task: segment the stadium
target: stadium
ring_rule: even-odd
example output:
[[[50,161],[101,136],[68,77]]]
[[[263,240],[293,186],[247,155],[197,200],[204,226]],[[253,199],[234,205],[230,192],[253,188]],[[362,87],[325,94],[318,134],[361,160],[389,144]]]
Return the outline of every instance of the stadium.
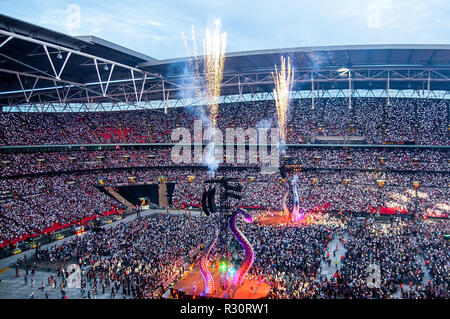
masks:
[[[407,299],[449,299],[449,216],[450,44],[391,44],[316,46],[229,52],[218,24],[205,34],[203,54],[188,44],[185,58],[157,59],[95,36],[74,36],[0,14],[0,299]]]

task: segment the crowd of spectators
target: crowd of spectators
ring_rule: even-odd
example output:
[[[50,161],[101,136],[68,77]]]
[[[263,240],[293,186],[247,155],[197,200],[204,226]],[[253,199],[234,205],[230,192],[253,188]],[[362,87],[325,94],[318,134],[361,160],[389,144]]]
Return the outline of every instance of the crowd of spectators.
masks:
[[[0,222],[0,242],[27,235],[33,235],[55,225],[64,225],[83,220],[84,218],[107,212],[118,207],[118,203],[113,198],[98,190],[95,186],[98,182],[89,175],[79,174],[75,176],[60,175],[56,176],[43,176],[35,178],[23,178],[8,180],[0,180],[1,197],[0,206],[1,215]]]
[[[431,145],[448,145],[448,100],[426,100],[401,98],[391,99],[389,106],[386,99],[376,98],[356,98],[352,100],[352,109],[348,108],[348,100],[343,98],[324,98],[316,101],[313,109],[310,99],[299,99],[291,101],[291,110],[288,117],[287,143],[301,143],[306,136],[364,136],[369,144],[398,143],[409,143]],[[113,112],[28,114],[0,113],[0,142],[5,145],[56,144],[129,143],[152,143],[171,142],[171,132],[178,127],[190,128],[192,134],[193,122],[198,116],[200,106],[195,108],[178,108],[168,109],[167,114],[160,110],[153,110]],[[218,128],[253,128],[261,126],[277,127],[275,104],[272,100],[263,102],[241,102],[221,105],[217,118]]]
[[[292,162],[301,165],[301,170],[288,172],[284,180],[277,171],[273,174],[263,174],[260,163],[222,163],[215,175],[236,178],[244,185],[241,207],[268,211],[281,211],[283,199],[295,174],[298,179],[297,188],[302,211],[310,213],[349,212],[354,215],[375,213],[386,207],[390,212],[416,214],[421,223],[398,222],[387,227],[376,223],[359,223],[352,217],[345,223],[334,218],[306,227],[291,226],[279,227],[254,224],[243,226],[258,255],[250,276],[265,276],[272,286],[271,296],[275,298],[390,298],[399,292],[402,298],[448,298],[448,243],[441,238],[448,229],[448,223],[429,223],[423,220],[429,217],[448,217],[450,206],[448,191],[449,159],[446,150],[394,148],[289,148],[286,153]],[[109,149],[0,154],[0,243],[26,235],[39,233],[52,226],[69,224],[116,208],[119,203],[101,190],[100,180],[107,185],[130,184],[129,177],[134,177],[134,183],[155,183],[162,175],[175,185],[170,201],[177,208],[200,207],[205,183],[211,176],[203,165],[198,163],[174,164],[170,148],[125,149]],[[88,234],[41,252],[38,258],[47,259],[76,258],[85,269],[83,276],[84,284],[89,283],[95,295],[98,285],[108,287],[113,298],[121,288],[124,296],[136,298],[150,298],[154,290],[176,273],[179,261],[204,242],[204,217],[178,217],[160,216],[121,224],[102,233]],[[400,143],[431,145],[448,145],[448,100],[391,99],[388,106],[386,99],[370,98],[354,98],[350,110],[347,99],[317,99],[313,108],[309,99],[294,100],[288,119],[287,143],[302,143],[306,136],[364,136],[369,144]],[[0,145],[39,145],[117,143],[171,143],[171,132],[178,127],[185,127],[193,131],[193,122],[198,116],[198,108],[161,110],[93,113],[0,113]],[[226,104],[220,107],[217,122],[219,128],[277,127],[274,102],[263,102]],[[338,238],[346,250],[340,270],[331,279],[320,277],[321,266],[330,258],[326,255],[330,238]],[[374,262],[380,264],[382,271],[381,288],[369,289],[365,282],[365,269]],[[235,252],[234,259],[239,260],[241,252]],[[425,283],[427,272],[432,279]]]
[[[307,225],[279,224],[270,226],[259,223],[260,214],[255,211],[253,224],[237,222],[239,227],[253,247],[256,257],[247,277],[255,281],[264,281],[271,286],[268,298],[283,299],[351,298],[356,299],[401,298],[406,299],[433,298],[448,299],[450,279],[448,275],[449,257],[448,241],[442,238],[449,230],[449,222],[408,222],[397,218],[390,224],[355,217],[336,218],[325,214],[319,221]],[[180,278],[186,267],[198,257],[191,258],[209,238],[206,229],[212,218],[187,215],[172,216],[168,213],[121,223],[102,232],[87,234],[38,251],[36,265],[46,261],[58,266],[74,260],[81,266],[81,298],[95,298],[100,292],[109,294],[111,298],[158,298],[173,279]],[[230,264],[236,268],[242,261],[244,253],[240,246],[231,243]],[[210,267],[214,267],[221,256],[217,245],[210,256]],[[379,277],[368,281],[370,265],[379,265]],[[338,266],[336,252],[339,247],[343,252]],[[324,272],[328,265],[332,265],[332,273]],[[64,274],[64,267],[57,274]]]
[[[171,160],[171,150],[167,148],[162,149],[138,150],[103,150],[92,151],[82,150],[74,152],[48,152],[26,153],[13,153],[0,155],[0,171],[3,176],[18,176],[30,174],[60,172],[115,168],[140,167],[166,166],[175,165]]]
[[[123,298],[152,298],[156,289],[179,272],[179,267],[188,261],[190,253],[199,249],[207,235],[204,224],[209,222],[205,217],[175,216],[166,215],[156,216],[148,216],[129,222],[120,224],[105,230],[105,232],[89,233],[66,242],[59,246],[54,246],[40,250],[37,256],[37,263],[48,261],[54,264],[74,259],[81,267],[82,276],[81,277],[82,297],[87,298],[86,290],[93,290],[89,295],[95,298],[100,289],[108,291],[113,299],[121,293]]]
[[[360,221],[355,218],[348,218],[344,223],[331,218],[323,223],[299,227],[293,226],[275,226],[264,227],[253,225],[247,227],[250,240],[254,245],[258,259],[251,273],[257,276],[262,274],[273,288],[271,294],[271,298],[350,298],[354,299],[387,298],[415,299],[420,298],[448,298],[450,279],[448,275],[449,256],[448,243],[442,236],[448,231],[448,223],[410,223],[398,220],[389,225],[369,220]],[[344,250],[339,267],[334,253],[336,248],[330,245],[331,238],[337,239],[337,246],[342,246]],[[373,286],[368,285],[371,265],[378,265],[381,275],[374,280],[370,278]],[[331,278],[320,272],[324,265],[333,263],[334,273]]]
[[[323,172],[309,171],[297,173],[298,181],[297,189],[302,210],[307,212],[314,211],[339,211],[359,213],[364,212],[370,213],[379,206],[390,208],[394,210],[412,213],[417,213],[421,216],[448,216],[450,209],[445,173],[409,173],[367,172],[363,173],[351,171],[343,172]],[[279,174],[267,175],[261,175],[258,171],[248,172],[242,172],[236,171],[237,175],[227,170],[226,175],[236,177],[245,182],[243,198],[240,204],[250,208],[260,208],[275,211],[281,211],[284,195],[291,186],[282,180]],[[194,206],[200,206],[202,191],[204,187],[203,181],[208,177],[203,174],[197,175],[191,172],[189,176],[195,176],[195,180],[190,182],[177,180],[173,197],[173,204],[181,207]],[[412,181],[418,181],[419,189],[415,189]],[[379,186],[378,181],[384,181],[383,187]],[[252,177],[256,178],[253,183],[248,180]],[[349,182],[345,186],[345,180]]]
[[[0,171],[3,176],[16,176],[40,173],[73,171],[95,169],[143,167],[166,166],[195,166],[200,167],[204,165],[194,160],[194,154],[191,154],[191,162],[179,162],[173,156],[171,148],[154,148],[146,150],[125,150],[121,149],[89,151],[55,152],[13,153],[0,155]],[[437,171],[445,172],[449,170],[449,161],[448,152],[441,150],[365,149],[296,148],[298,149],[288,149],[286,155],[290,156],[289,164],[298,164],[305,168],[335,169],[390,170]],[[263,166],[257,157],[256,163],[250,161],[247,150],[245,163],[236,163],[237,159],[233,161],[227,158],[220,163],[219,167],[258,167]],[[280,162],[284,161],[282,156]]]
[[[405,173],[378,171],[369,172],[349,171],[315,171],[289,172],[287,181],[282,179],[279,174],[261,174],[258,168],[244,169],[235,169],[218,170],[216,177],[221,175],[237,179],[244,184],[243,198],[240,204],[245,207],[281,211],[284,194],[291,188],[289,181],[295,173],[298,178],[298,193],[302,210],[307,211],[339,211],[359,213],[373,213],[379,206],[390,208],[395,211],[425,216],[442,217],[448,216],[450,209],[446,172],[415,172]],[[171,199],[173,205],[177,207],[200,207],[202,192],[205,187],[204,180],[211,178],[205,169],[184,168],[172,169],[165,168],[145,169],[134,169],[36,176],[0,180],[0,188],[3,198],[0,202],[2,214],[0,236],[4,240],[22,235],[36,229],[41,230],[56,222],[63,224],[112,209],[115,201],[97,188],[101,179],[105,185],[130,184],[129,177],[134,177],[134,183],[158,183],[158,177],[167,177],[169,183],[176,183]],[[415,188],[413,182],[418,182],[419,188]],[[384,185],[380,188],[379,181],[383,181]]]

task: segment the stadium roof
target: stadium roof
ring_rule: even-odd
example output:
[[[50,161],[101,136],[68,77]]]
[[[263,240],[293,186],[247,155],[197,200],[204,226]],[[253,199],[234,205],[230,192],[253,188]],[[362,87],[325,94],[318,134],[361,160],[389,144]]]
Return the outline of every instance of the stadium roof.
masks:
[[[156,60],[148,56],[110,42],[94,36],[71,36],[32,24],[25,22],[0,14],[0,29],[39,40],[62,46],[96,56],[111,60],[131,66],[135,66],[139,63]],[[27,49],[25,43],[21,43],[19,48]],[[13,45],[10,49],[16,48]]]
[[[422,67],[445,68],[450,69],[450,45],[397,45],[364,45],[308,47],[262,50],[238,52],[226,54],[225,73],[268,70],[273,71],[275,65],[279,64],[281,56],[289,56],[294,67],[299,70],[314,70],[335,69],[343,67],[352,68],[384,68],[388,66],[397,67]],[[174,73],[181,73],[191,58],[185,58],[162,60],[156,60],[140,63],[138,67],[169,76]]]
[[[0,105],[46,104],[55,103],[62,105],[70,103],[113,103],[139,104],[143,102],[185,98],[186,93],[194,90],[189,69],[192,58],[161,60],[156,59],[93,36],[70,36],[9,17],[0,14]],[[282,56],[289,56],[295,69],[294,90],[347,90],[351,84],[352,89],[381,90],[450,90],[450,45],[371,45],[308,47],[226,53],[222,95],[250,94],[273,91],[272,72]],[[202,69],[200,56],[198,69]]]
[[[271,75],[275,65],[279,65],[281,56],[290,57],[292,65],[297,73],[295,89],[311,89],[310,80],[312,76],[322,89],[348,89],[348,81],[341,76],[343,67],[352,70],[354,89],[386,89],[386,82],[389,77],[391,89],[424,89],[424,81],[428,81],[428,71],[433,70],[430,75],[434,90],[450,90],[450,45],[355,45],[353,46],[336,46],[293,48],[239,52],[226,54],[224,73],[224,86],[222,92],[226,94],[236,94],[236,82],[231,79],[241,74],[240,83],[243,93],[270,92],[273,88],[273,83]],[[168,80],[182,77],[194,57],[185,58],[143,62],[138,67],[149,72],[158,73]],[[258,83],[257,88],[253,91],[246,87],[245,83]],[[199,58],[199,69],[203,69],[201,56]],[[391,70],[389,76],[387,70]]]

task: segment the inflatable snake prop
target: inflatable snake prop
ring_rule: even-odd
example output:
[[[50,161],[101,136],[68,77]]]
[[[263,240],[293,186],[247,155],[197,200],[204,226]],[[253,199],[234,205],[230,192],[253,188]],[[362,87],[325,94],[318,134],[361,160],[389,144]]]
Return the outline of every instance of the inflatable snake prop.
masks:
[[[293,191],[293,218],[296,218],[294,219],[298,220],[300,219],[299,212],[300,206],[299,202],[299,198],[297,190],[297,184],[298,180],[297,176],[294,176],[293,180],[291,182],[292,187]]]
[[[289,190],[287,190],[284,196],[283,201],[283,213],[285,217],[285,218],[289,218],[289,209],[287,205],[287,198],[289,194]]]
[[[252,218],[248,212],[241,208],[234,211],[229,220],[229,226],[233,234],[239,242],[244,249],[245,253],[245,257],[242,264],[235,274],[232,281],[232,287],[239,287],[242,283],[243,279],[249,270],[253,263],[254,259],[254,252],[252,247],[250,243],[247,239],[242,233],[236,226],[236,220],[239,215],[243,215],[245,222],[252,223]]]
[[[289,190],[287,190],[283,198],[283,214],[289,219],[291,219],[291,221],[295,221],[301,219],[301,217],[299,213],[300,209],[299,196],[298,197],[297,186],[298,179],[296,175],[291,182],[293,195],[293,202],[292,215],[289,215],[290,213],[287,202],[288,194],[289,194]]]
[[[199,266],[201,275],[203,279],[205,288],[204,293],[207,295],[213,293],[215,289],[214,280],[211,274],[208,269],[207,265],[208,261],[208,257],[214,245],[217,241],[219,234],[219,229],[215,225],[211,225],[207,228],[212,229],[213,238],[207,243],[204,249],[200,258]]]

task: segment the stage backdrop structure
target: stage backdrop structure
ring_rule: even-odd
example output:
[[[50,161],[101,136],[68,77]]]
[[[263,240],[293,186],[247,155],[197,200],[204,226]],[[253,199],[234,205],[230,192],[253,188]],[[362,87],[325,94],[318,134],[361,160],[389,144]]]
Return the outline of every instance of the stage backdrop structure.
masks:
[[[298,177],[294,176],[291,182],[291,189],[287,188],[286,192],[283,198],[283,212],[287,219],[292,222],[297,222],[303,219],[304,215],[300,208],[300,203],[297,188],[298,181]],[[293,206],[291,211],[289,210],[288,203],[288,198],[290,189],[292,192],[293,202]]]
[[[212,228],[213,230],[213,236],[203,250],[200,260],[200,270],[204,283],[205,289],[203,293],[204,296],[213,295],[218,287],[215,283],[212,275],[208,268],[208,259],[213,247],[217,244],[216,250],[218,250],[221,257],[219,261],[220,277],[220,288],[224,290],[231,288],[235,290],[241,286],[244,278],[252,266],[254,259],[254,251],[250,242],[237,227],[236,223],[239,216],[243,216],[246,223],[252,223],[253,219],[247,211],[239,207],[232,210],[229,201],[230,197],[241,201],[243,186],[237,182],[237,180],[224,177],[219,177],[215,179],[204,181],[208,184],[216,184],[220,186],[219,188],[213,187],[204,190],[202,197],[202,208],[206,215],[214,219]],[[231,257],[230,246],[230,230],[245,251],[245,256],[241,265],[235,272],[230,269],[230,261]],[[220,205],[217,207],[215,203],[215,195],[217,190],[219,190]],[[231,287],[228,287],[229,278],[227,277],[234,272],[231,282]]]

